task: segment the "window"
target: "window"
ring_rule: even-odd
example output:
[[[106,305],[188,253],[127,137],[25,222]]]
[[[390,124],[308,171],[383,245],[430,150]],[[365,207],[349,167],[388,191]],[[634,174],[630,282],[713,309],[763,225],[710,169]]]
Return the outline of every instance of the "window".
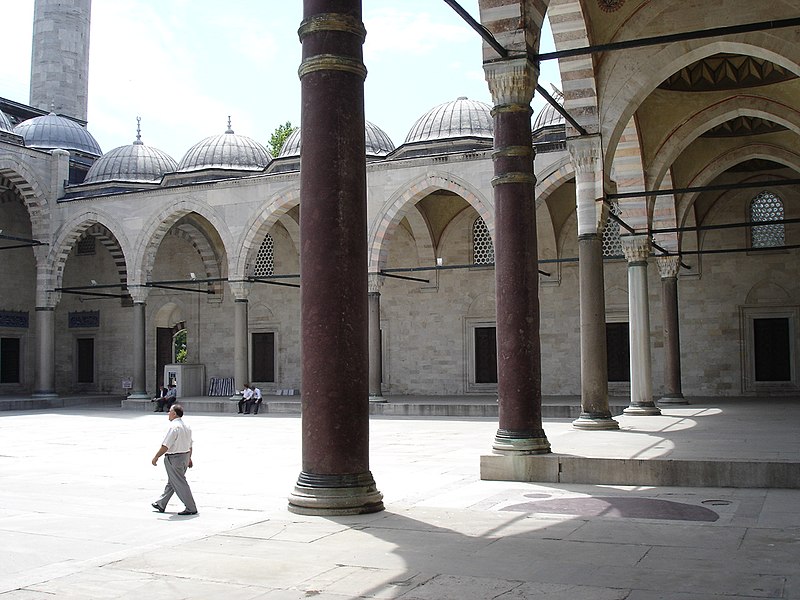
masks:
[[[800,386],[797,379],[797,356],[796,347],[797,325],[800,320],[800,306],[747,306],[740,309],[743,359],[743,391],[761,393],[789,393],[796,394]]]
[[[270,234],[266,234],[257,254],[255,265],[253,272],[253,276],[258,277],[268,277],[274,275],[274,241]]]
[[[753,322],[755,382],[787,382],[791,380],[791,359],[789,318],[754,318]]]
[[[0,383],[20,383],[20,338],[0,338]]]
[[[602,232],[602,255],[605,257],[619,258],[624,256],[620,235],[620,226],[618,222],[612,218],[608,218]],[[609,210],[612,215],[619,216],[622,212],[617,201],[612,201]]]
[[[750,219],[751,223],[778,221],[784,221],[784,208],[782,200],[771,192],[763,191],[752,200],[750,207]],[[751,247],[758,248],[780,247],[785,245],[785,227],[783,223],[772,223],[765,225],[752,225],[751,230]]]
[[[85,235],[78,241],[77,248],[77,255],[79,256],[96,255],[96,238],[91,235]]]
[[[495,259],[493,245],[489,231],[483,219],[479,217],[473,224],[473,264],[478,265],[482,265],[493,264]]]
[[[264,333],[253,333],[251,339],[252,343],[251,347],[252,351],[251,362],[251,380],[260,383],[273,383],[276,381],[275,372],[275,332],[266,332]]]
[[[490,393],[497,390],[497,360],[496,323],[492,321],[466,319],[465,326],[465,342],[467,355],[466,392]]]

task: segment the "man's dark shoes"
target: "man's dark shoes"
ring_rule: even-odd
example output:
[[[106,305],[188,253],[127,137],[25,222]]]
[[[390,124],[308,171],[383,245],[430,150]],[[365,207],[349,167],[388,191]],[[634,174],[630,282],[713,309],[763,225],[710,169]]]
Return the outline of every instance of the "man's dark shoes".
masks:
[[[184,510],[177,513],[177,514],[181,516],[185,516],[196,515],[197,513],[196,509],[195,511]]]
[[[151,504],[152,507],[160,513],[164,513],[165,509],[160,506],[157,502],[155,502]]]

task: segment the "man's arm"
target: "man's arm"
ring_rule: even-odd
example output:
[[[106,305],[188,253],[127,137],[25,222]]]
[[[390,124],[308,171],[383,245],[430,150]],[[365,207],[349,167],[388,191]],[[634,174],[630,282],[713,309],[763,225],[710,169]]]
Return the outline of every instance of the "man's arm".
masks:
[[[156,466],[159,458],[163,455],[168,451],[168,447],[163,445],[162,445],[153,458],[151,462],[153,466]]]

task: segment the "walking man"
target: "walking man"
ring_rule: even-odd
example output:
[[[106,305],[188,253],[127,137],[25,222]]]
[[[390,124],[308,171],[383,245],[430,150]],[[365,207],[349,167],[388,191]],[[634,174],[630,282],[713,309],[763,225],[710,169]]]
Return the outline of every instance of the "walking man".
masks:
[[[177,515],[196,515],[198,511],[190,488],[185,476],[187,469],[192,467],[192,435],[190,427],[182,421],[183,407],[179,404],[174,404],[169,408],[168,417],[171,425],[165,436],[161,446],[151,461],[153,466],[157,466],[158,458],[165,454],[164,462],[168,478],[168,482],[161,497],[150,506],[162,514],[174,492],[184,504],[185,508]]]

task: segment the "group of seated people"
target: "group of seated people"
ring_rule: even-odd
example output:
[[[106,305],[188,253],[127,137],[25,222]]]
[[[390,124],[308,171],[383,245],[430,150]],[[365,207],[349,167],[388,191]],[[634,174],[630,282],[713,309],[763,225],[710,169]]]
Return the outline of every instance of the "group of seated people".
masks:
[[[176,401],[177,397],[177,390],[175,384],[169,384],[166,386],[160,386],[159,395],[151,400],[151,402],[157,402],[154,412],[163,412],[168,411]]]
[[[263,398],[261,391],[258,387],[250,383],[244,385],[244,388],[241,393],[242,397],[238,402],[238,414],[250,414],[252,407],[253,411],[253,414],[258,414],[259,408]]]

